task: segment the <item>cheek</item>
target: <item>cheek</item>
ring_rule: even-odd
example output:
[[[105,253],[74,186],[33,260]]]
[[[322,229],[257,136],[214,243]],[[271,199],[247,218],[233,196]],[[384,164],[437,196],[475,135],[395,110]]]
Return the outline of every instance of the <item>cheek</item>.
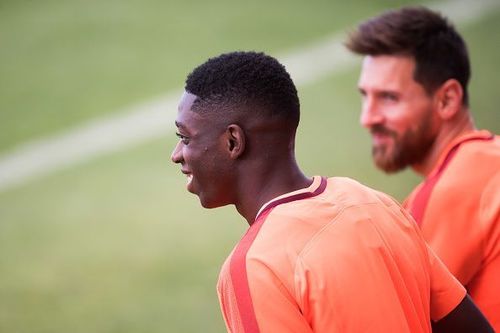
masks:
[[[199,176],[211,176],[217,173],[217,169],[220,168],[221,162],[214,150],[209,148],[204,147],[200,149],[186,149],[184,153],[184,159],[191,169],[195,173]]]
[[[405,106],[400,106],[390,111],[386,116],[386,127],[395,132],[401,134],[412,128],[416,124],[415,117],[412,117],[413,111]]]
[[[203,156],[203,152],[201,152],[188,146],[185,146],[182,153],[183,153],[183,157],[184,161],[187,166],[187,168],[195,174],[197,174],[201,172],[199,171],[203,171],[203,163],[204,165]]]
[[[418,110],[414,110],[414,116],[409,120],[411,128],[413,131],[417,131],[422,128],[430,129],[429,125],[433,124],[434,122],[433,111],[431,107],[426,107]]]

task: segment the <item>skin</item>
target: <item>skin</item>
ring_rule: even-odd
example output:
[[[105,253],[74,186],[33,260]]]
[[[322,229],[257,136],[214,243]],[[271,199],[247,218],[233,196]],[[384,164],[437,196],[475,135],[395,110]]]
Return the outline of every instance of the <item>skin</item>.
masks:
[[[223,139],[224,129],[219,123],[215,123],[211,126],[204,126],[207,116],[190,110],[196,96],[189,94],[184,94],[178,108],[178,116],[175,123],[178,130],[177,134],[180,139],[172,154],[172,161],[181,164],[181,172],[188,176],[187,190],[192,193],[198,196],[203,207],[208,208],[220,207],[229,204],[232,196],[230,184],[231,179],[228,175],[233,161],[230,156],[222,153],[224,143]],[[213,179],[219,180],[215,183]]]
[[[414,80],[415,61],[412,56],[390,55],[379,56],[365,56],[358,85],[362,98],[362,107],[360,119],[361,125],[370,131],[372,138],[372,151],[375,164],[386,172],[395,172],[410,166],[418,173],[425,176],[429,174],[446,146],[457,137],[475,128],[467,108],[462,103],[463,90],[459,82],[453,79],[447,80],[430,95],[422,85]]]
[[[176,122],[179,140],[171,156],[173,162],[181,165],[181,171],[188,176],[187,190],[198,196],[203,207],[212,208],[233,204],[250,225],[254,222],[257,212],[264,204],[277,196],[309,186],[313,182],[303,174],[297,165],[294,154],[295,127],[281,119],[268,119],[236,108],[229,110],[209,109],[192,111],[193,104],[197,97],[185,91],[179,104]]]

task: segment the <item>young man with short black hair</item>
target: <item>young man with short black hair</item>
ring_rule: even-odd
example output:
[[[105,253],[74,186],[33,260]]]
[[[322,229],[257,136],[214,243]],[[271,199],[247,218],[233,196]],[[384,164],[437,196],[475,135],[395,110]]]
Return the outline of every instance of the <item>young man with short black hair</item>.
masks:
[[[465,290],[428,248],[411,217],[391,198],[347,178],[306,177],[294,159],[295,133],[299,122],[300,108],[296,88],[284,67],[275,59],[262,53],[248,52],[233,52],[210,59],[195,69],[187,78],[185,92],[180,101],[176,122],[179,140],[172,154],[172,162],[179,164],[188,181],[187,190],[197,195],[203,207],[212,208],[232,204],[247,221],[250,227],[223,265],[218,282],[218,293],[225,322],[229,332],[431,332],[431,320],[444,324],[444,332],[491,332],[488,323],[467,296]],[[446,330],[447,325],[456,325],[460,330]]]

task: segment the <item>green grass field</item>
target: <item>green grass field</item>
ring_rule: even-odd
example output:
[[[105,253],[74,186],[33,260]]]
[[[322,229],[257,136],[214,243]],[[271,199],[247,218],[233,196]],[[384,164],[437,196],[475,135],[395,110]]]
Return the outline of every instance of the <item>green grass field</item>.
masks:
[[[223,332],[224,327],[214,289],[219,267],[247,226],[231,207],[207,211],[200,207],[197,198],[185,191],[185,178],[170,161],[170,153],[177,139],[170,133],[163,138],[117,153],[109,154],[0,193],[0,332],[31,333],[74,332]],[[0,5],[0,152],[5,153],[21,143],[64,130],[181,87],[186,74],[209,56],[235,49],[263,50],[275,56],[337,31],[345,31],[357,21],[402,2],[391,1],[311,2],[292,1],[214,2],[188,1],[11,1],[3,0]],[[308,174],[350,176],[402,199],[419,180],[408,171],[389,178],[376,170],[371,163],[368,135],[358,126],[359,100],[356,88],[358,67],[300,88],[302,120],[297,140],[297,158]],[[494,11],[472,24],[459,28],[469,44],[473,65],[471,103],[478,127],[500,132],[498,61],[500,57],[500,11]]]

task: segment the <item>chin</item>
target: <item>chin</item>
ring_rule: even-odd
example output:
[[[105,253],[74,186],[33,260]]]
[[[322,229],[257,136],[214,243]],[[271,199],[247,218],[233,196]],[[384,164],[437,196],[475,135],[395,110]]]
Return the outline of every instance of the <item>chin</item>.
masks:
[[[385,158],[374,158],[374,163],[378,169],[379,169],[385,172],[385,173],[392,174],[399,172],[405,169],[406,165],[399,164],[396,160]]]
[[[200,201],[202,207],[207,209],[211,209],[219,207],[220,206],[209,204],[211,203],[206,203],[202,201]]]
[[[213,201],[207,200],[201,197],[199,197],[200,203],[203,208],[210,209],[222,207],[227,205],[230,203],[226,203],[218,201]]]

